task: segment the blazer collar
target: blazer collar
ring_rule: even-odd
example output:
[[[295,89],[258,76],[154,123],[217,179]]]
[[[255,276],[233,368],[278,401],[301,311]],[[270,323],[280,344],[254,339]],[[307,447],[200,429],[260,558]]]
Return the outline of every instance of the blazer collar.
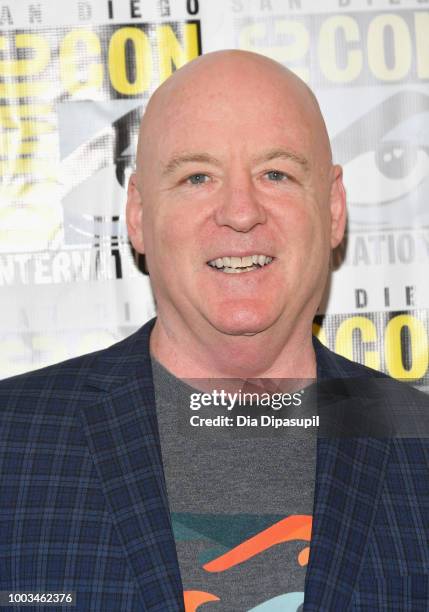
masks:
[[[161,456],[149,346],[150,334],[156,319],[152,319],[133,335],[99,354],[88,380],[88,385],[103,392],[97,404],[79,408],[85,434],[98,476],[122,545],[139,588],[146,609],[183,611],[183,592],[170,516]],[[314,515],[310,557],[306,580],[304,611],[347,609],[358,577],[383,483],[383,476],[390,449],[389,439],[363,438],[318,438]],[[337,356],[315,340],[318,379],[352,377],[358,366]]]

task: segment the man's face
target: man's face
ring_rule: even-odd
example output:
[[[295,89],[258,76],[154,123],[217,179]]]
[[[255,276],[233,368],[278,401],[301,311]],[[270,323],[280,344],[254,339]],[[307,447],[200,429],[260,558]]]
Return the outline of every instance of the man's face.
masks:
[[[140,195],[134,182],[130,185],[129,216],[135,220],[130,225],[130,236],[137,250],[145,252],[159,313],[202,335],[209,327],[229,335],[254,334],[274,326],[309,324],[318,305],[326,279],[330,249],[340,238],[341,228],[333,233],[330,206],[332,174],[316,125],[312,120],[313,102],[302,100],[294,90],[280,80],[253,74],[251,70],[248,75],[227,74],[209,77],[203,73],[196,76],[196,81],[175,90],[159,102],[157,112],[152,114],[150,127],[143,131],[140,173],[136,179]]]

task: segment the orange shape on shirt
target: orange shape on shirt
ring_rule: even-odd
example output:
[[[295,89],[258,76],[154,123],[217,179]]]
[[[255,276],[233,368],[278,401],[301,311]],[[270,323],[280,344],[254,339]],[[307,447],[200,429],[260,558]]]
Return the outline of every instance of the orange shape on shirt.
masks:
[[[312,515],[292,515],[283,519],[241,543],[219,557],[203,565],[203,569],[210,572],[219,572],[224,571],[257,555],[271,547],[278,544],[293,540],[303,540],[310,541],[311,537],[312,521]],[[299,559],[304,559],[303,553],[306,549],[300,553]]]
[[[310,548],[308,547],[306,547],[302,550],[301,550],[298,556],[298,563],[302,566],[307,565],[308,563]]]
[[[208,602],[215,601],[220,601],[219,597],[207,592],[197,591],[184,591],[184,596],[185,612],[196,612],[197,608],[201,605]]]

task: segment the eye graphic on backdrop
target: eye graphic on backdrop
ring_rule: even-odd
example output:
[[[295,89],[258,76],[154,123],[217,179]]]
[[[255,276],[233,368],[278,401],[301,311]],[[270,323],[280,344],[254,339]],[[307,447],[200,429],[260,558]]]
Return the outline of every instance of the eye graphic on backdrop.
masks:
[[[135,161],[135,153],[137,146],[137,140],[140,122],[143,110],[141,106],[125,114],[112,124],[115,135],[114,160],[116,168],[116,178],[119,185],[126,190],[128,185],[128,180],[134,169]]]
[[[406,142],[386,142],[380,144],[375,150],[362,153],[346,164],[343,168],[349,202],[354,206],[370,206],[388,204],[404,197],[415,189],[429,174],[429,149],[414,146]]]
[[[71,102],[62,104],[59,114],[59,126],[62,172],[67,178],[67,190],[62,200],[62,205],[64,212],[64,238],[66,244],[109,245],[128,244],[124,210],[128,179],[134,167],[138,132],[142,109],[141,101],[125,100],[114,100],[104,104],[102,113],[95,102]],[[80,118],[85,116],[85,124]]]
[[[427,127],[429,116],[429,96],[415,91],[398,92],[371,109],[331,140],[336,159],[343,165],[349,217],[349,231],[367,228],[403,228],[418,224],[429,225],[429,208],[425,203],[429,195],[429,131]]]

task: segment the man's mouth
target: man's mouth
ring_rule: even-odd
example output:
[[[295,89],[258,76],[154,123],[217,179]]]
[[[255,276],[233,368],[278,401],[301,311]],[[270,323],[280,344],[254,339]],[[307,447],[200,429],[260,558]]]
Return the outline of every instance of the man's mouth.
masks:
[[[255,254],[242,257],[228,256],[218,258],[208,261],[207,264],[218,271],[226,273],[239,273],[248,272],[262,268],[272,262],[274,258],[270,256]]]

